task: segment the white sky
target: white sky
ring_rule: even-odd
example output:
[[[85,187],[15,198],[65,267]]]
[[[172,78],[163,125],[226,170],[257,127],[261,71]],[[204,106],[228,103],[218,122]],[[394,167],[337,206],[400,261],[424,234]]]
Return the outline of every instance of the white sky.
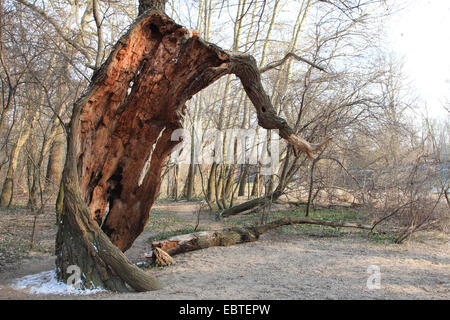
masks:
[[[411,80],[411,84],[417,89],[416,93],[424,99],[428,115],[434,118],[448,117],[448,113],[442,107],[445,101],[450,102],[450,0],[402,0],[402,5],[406,8],[393,17],[388,32],[392,48],[400,57],[404,56],[404,74]],[[425,106],[421,111],[425,113]]]

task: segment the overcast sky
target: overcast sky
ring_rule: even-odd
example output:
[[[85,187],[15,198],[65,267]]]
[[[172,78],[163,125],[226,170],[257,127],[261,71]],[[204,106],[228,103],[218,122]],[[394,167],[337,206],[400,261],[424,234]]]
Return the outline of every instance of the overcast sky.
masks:
[[[448,113],[442,107],[445,101],[450,102],[450,0],[401,0],[406,8],[392,18],[389,30],[389,37],[392,42],[392,47],[397,54],[404,57],[404,73],[411,81],[412,85],[417,88],[417,92],[426,102],[429,115],[436,118],[449,117]]]

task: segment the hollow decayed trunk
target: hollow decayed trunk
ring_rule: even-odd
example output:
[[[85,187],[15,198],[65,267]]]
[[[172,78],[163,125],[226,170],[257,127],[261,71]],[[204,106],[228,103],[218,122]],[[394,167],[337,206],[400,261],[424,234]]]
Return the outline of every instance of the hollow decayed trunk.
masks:
[[[227,57],[220,57],[216,48],[205,44],[196,37],[189,38],[188,31],[165,16],[154,11],[138,20],[126,36],[121,39],[110,58],[93,79],[94,84],[88,94],[81,102],[80,114],[81,130],[79,138],[81,142],[77,160],[78,173],[83,198],[88,205],[93,217],[116,246],[123,251],[127,250],[142,231],[148,220],[149,212],[160,184],[160,174],[165,159],[177,142],[171,140],[172,132],[180,127],[180,121],[186,100],[215,80],[222,73],[217,70]],[[144,169],[147,162],[148,170]]]
[[[293,131],[282,118],[277,117],[268,97],[264,91],[255,61],[250,55],[228,53],[200,39],[159,11],[151,10],[140,16],[116,45],[107,60],[93,76],[89,90],[75,103],[68,136],[68,146],[63,178],[64,196],[64,208],[59,227],[56,246],[58,278],[65,279],[69,276],[65,271],[69,265],[79,265],[84,276],[82,282],[87,287],[98,286],[121,291],[126,290],[125,283],[137,290],[147,290],[158,287],[156,281],[129,263],[120,251],[126,251],[145,227],[161,181],[160,175],[165,159],[178,141],[171,141],[172,132],[179,128],[185,102],[198,92],[225,74],[234,73],[241,79],[245,89],[256,109],[260,125],[268,129],[280,129],[280,136],[297,146],[299,139],[293,139]]]
[[[228,246],[248,242],[253,242],[258,240],[260,235],[268,231],[282,226],[298,224],[310,224],[337,227],[357,228],[360,229],[371,230],[372,226],[353,223],[342,223],[304,218],[294,219],[285,219],[287,218],[273,221],[264,225],[244,227],[235,227],[217,231],[205,231],[182,235],[172,237],[164,240],[152,242],[152,248],[160,248],[170,255],[174,255],[191,251],[203,249],[216,246]]]
[[[0,200],[0,207],[5,207],[10,206],[13,197],[14,183],[14,175],[16,170],[19,163],[19,156],[22,149],[29,137],[30,130],[27,126],[27,129],[22,131],[15,146],[14,147],[11,153],[7,174],[1,191]]]

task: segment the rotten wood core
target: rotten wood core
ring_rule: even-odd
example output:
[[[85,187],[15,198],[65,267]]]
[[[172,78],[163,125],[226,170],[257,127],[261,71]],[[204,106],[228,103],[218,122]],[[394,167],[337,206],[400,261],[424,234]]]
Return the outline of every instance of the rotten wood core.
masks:
[[[180,127],[186,101],[194,95],[224,75],[233,73],[241,80],[245,90],[256,109],[259,125],[267,129],[279,129],[279,134],[298,151],[312,152],[318,148],[297,136],[284,119],[278,117],[262,85],[260,75],[254,58],[246,54],[226,52],[214,45],[204,41],[157,10],[147,10],[135,22],[124,36],[119,40],[105,63],[93,75],[91,84],[85,94],[75,104],[68,135],[68,148],[63,180],[65,199],[56,245],[58,274],[61,279],[68,278],[64,271],[71,264],[79,264],[92,269],[83,281],[88,286],[92,283],[123,291],[129,285],[136,290],[147,290],[159,286],[156,282],[130,267],[128,262],[121,252],[115,252],[105,239],[109,239],[120,251],[126,251],[141,233],[148,221],[150,211],[161,183],[161,171],[165,160],[178,141],[171,141],[172,133]],[[94,249],[92,243],[98,243]]]
[[[172,132],[180,127],[181,116],[185,106],[185,102],[220,76],[217,70],[228,57],[219,55],[216,48],[205,44],[197,38],[188,38],[188,30],[176,24],[167,17],[155,11],[137,22],[126,37],[121,39],[105,67],[94,76],[93,82],[98,84],[98,89],[84,101],[80,117],[81,123],[81,144],[77,161],[81,190],[93,217],[116,246],[123,251],[127,250],[142,231],[148,220],[150,210],[159,187],[161,171],[164,161],[178,141],[171,141]]]

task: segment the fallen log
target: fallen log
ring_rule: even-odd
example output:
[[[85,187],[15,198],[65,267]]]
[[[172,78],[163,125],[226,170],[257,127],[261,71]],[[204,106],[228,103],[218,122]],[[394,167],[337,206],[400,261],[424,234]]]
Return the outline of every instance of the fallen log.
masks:
[[[315,204],[315,207],[321,209],[334,209],[339,208],[348,209],[360,207],[362,206],[362,204],[356,203],[353,203],[349,204],[332,204],[328,205],[320,204]],[[275,204],[288,205],[299,207],[301,206],[305,206],[309,203],[306,201],[287,201],[278,200],[274,201]]]
[[[161,249],[171,256],[182,253],[218,246],[228,246],[248,242],[253,242],[258,240],[260,235],[268,231],[285,225],[304,224],[320,225],[334,227],[341,227],[371,230],[372,226],[354,223],[326,221],[306,218],[292,219],[283,218],[263,225],[250,226],[244,227],[234,227],[221,230],[211,231],[204,231],[171,237],[164,240],[152,242],[152,250]]]
[[[228,246],[240,243],[258,241],[259,234],[252,228],[248,227],[241,228],[235,227],[227,229],[212,231],[204,231],[188,234],[176,236],[160,241],[152,242],[152,250],[154,251],[158,248],[170,255],[174,255],[186,252],[218,246]]]
[[[222,210],[218,214],[219,217],[227,217],[241,213],[252,209],[265,204],[270,201],[275,202],[282,194],[281,192],[277,191],[276,191],[271,194],[266,196],[265,196],[249,200],[238,205],[233,206],[227,209]]]

